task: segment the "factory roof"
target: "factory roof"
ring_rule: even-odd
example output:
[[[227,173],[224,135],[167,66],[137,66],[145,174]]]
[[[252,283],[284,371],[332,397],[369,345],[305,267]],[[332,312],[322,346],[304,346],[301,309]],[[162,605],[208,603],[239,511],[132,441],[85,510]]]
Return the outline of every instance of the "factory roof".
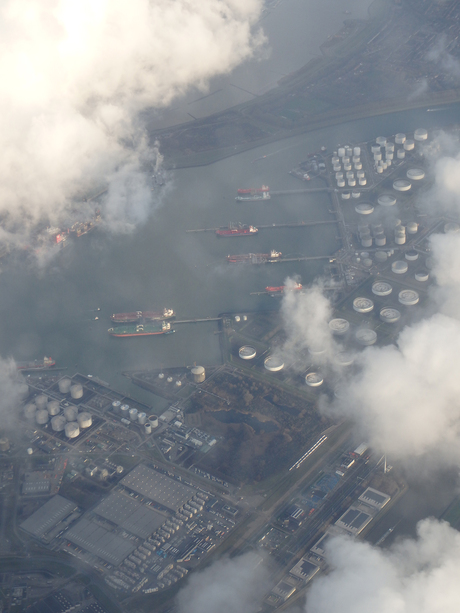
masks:
[[[166,521],[167,517],[123,493],[117,492],[113,492],[94,509],[95,513],[121,527],[131,533],[145,539],[150,535],[161,525]]]
[[[304,558],[302,558],[289,572],[293,575],[305,581],[309,581],[319,570],[319,567]]]
[[[372,520],[372,516],[367,513],[363,512],[356,508],[351,507],[336,521],[336,525],[356,535],[360,533],[368,523]]]
[[[284,602],[296,591],[295,587],[283,580],[282,580],[273,588],[272,592],[277,595],[283,598]]]
[[[45,535],[61,521],[78,508],[76,504],[66,499],[59,495],[56,495],[48,501],[20,525],[22,529],[36,537],[41,538]]]
[[[382,508],[388,503],[391,497],[375,489],[368,487],[359,498],[359,500],[371,506],[380,510]]]
[[[121,480],[122,485],[152,500],[169,509],[175,511],[193,497],[196,492],[196,490],[144,465],[139,465]]]
[[[121,537],[91,521],[86,518],[82,518],[79,522],[66,533],[67,540],[95,555],[101,559],[113,565],[118,565],[137,547],[132,541]]]

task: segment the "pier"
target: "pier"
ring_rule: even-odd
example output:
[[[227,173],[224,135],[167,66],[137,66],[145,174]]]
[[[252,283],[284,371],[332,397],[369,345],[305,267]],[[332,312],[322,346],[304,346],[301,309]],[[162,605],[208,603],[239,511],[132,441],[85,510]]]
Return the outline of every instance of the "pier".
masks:
[[[264,225],[257,225],[258,230],[265,229],[280,228],[311,227],[320,225],[331,224],[335,224],[339,222],[335,220],[312,221],[308,222],[303,221],[288,223],[276,223]],[[224,227],[217,227],[215,228],[191,229],[185,231],[188,233],[211,232],[215,232],[218,230],[226,228]]]
[[[337,191],[331,187],[316,187],[314,188],[308,188],[289,190],[276,190],[278,191],[271,190],[270,193],[271,196],[290,195],[310,193],[327,192],[332,192]]]
[[[221,321],[223,317],[210,317],[206,318],[199,318],[183,320],[175,320],[172,325],[181,324],[197,323],[210,322],[214,322]]]

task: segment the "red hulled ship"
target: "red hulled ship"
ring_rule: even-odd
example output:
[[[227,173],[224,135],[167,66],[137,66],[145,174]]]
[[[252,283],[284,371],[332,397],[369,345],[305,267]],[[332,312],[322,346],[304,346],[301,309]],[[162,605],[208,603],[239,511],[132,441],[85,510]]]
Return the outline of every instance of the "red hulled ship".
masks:
[[[299,283],[295,283],[295,284],[287,286],[277,286],[279,287],[267,286],[265,289],[266,292],[272,294],[282,294],[287,291],[297,291],[302,289],[302,285]]]

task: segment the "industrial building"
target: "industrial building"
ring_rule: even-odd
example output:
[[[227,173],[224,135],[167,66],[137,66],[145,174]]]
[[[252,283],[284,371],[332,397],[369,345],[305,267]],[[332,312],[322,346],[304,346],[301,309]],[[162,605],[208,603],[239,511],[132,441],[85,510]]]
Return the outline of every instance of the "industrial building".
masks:
[[[352,506],[335,522],[336,526],[355,536],[359,534],[372,520],[372,515]]]
[[[66,518],[78,510],[78,506],[72,502],[59,495],[55,495],[20,525],[22,529],[36,538],[40,539],[44,539],[48,533]]]

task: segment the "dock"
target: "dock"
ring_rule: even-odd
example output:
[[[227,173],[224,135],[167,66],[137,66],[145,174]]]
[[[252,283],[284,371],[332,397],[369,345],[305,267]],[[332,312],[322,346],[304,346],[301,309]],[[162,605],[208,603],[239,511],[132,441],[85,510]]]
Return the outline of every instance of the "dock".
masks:
[[[320,225],[333,224],[340,223],[335,219],[331,220],[313,221],[307,222],[303,221],[288,223],[276,223],[264,225],[257,225],[258,230],[264,229],[283,228],[308,227],[312,227]],[[215,228],[191,229],[185,231],[188,233],[211,232],[215,232],[218,230],[226,228],[224,227],[217,227]]]
[[[199,318],[183,320],[175,320],[173,323],[174,325],[179,324],[200,323],[207,322],[214,322],[221,321],[223,317],[209,317],[205,318]]]

